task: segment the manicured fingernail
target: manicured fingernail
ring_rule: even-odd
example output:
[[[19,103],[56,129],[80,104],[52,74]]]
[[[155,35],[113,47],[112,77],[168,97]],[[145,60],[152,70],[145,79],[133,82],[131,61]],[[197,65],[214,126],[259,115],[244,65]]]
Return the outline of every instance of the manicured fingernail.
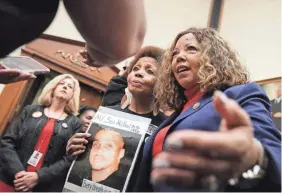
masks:
[[[159,175],[151,175],[150,179],[150,183],[154,185],[159,184],[157,185],[164,184],[165,181],[163,177]]]
[[[220,97],[219,98],[223,103],[227,103],[228,99],[228,97],[222,92],[217,90],[216,92],[215,90],[214,96]]]
[[[177,140],[168,138],[168,139],[165,144],[165,149],[170,150],[179,150],[183,148],[184,146],[183,142],[181,140]]]
[[[38,78],[33,74],[31,74],[31,78],[34,79]]]
[[[154,167],[152,168],[166,168],[170,166],[169,162],[167,160],[161,159],[154,159],[153,162],[152,166]]]

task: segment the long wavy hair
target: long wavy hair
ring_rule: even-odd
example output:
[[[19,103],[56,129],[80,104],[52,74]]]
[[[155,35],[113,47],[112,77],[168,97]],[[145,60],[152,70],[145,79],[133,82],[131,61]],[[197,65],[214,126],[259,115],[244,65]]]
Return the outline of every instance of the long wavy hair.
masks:
[[[61,74],[63,75],[59,75],[52,79],[43,89],[38,99],[38,103],[43,106],[48,107],[51,105],[52,101],[53,93],[58,84],[62,81],[67,78],[70,78],[74,83],[73,97],[70,99],[65,108],[65,112],[69,114],[77,115],[77,114],[79,107],[80,88],[79,83],[72,75],[68,74]]]
[[[190,28],[177,35],[172,44],[166,51],[163,57],[162,64],[155,89],[155,96],[163,108],[165,108],[177,110],[182,108],[186,101],[186,97],[184,95],[184,90],[176,80],[172,71],[172,53],[178,40],[185,34],[192,33],[199,43],[201,55],[199,62],[199,68],[197,74],[197,79],[201,92],[207,93],[212,92],[218,89],[223,89],[235,85],[244,84],[249,81],[249,74],[245,67],[240,60],[236,51],[229,46],[228,42],[221,37],[216,30],[209,28]]]

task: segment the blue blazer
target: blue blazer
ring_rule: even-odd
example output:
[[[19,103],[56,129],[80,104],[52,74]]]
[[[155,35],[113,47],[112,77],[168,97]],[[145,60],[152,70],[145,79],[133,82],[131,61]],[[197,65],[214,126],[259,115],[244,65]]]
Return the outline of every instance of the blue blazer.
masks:
[[[268,169],[265,177],[260,181],[258,185],[248,190],[253,191],[270,191],[274,189],[280,191],[281,189],[281,134],[275,126],[271,118],[270,109],[270,102],[266,94],[262,88],[255,83],[247,83],[249,84],[234,86],[223,91],[228,97],[237,101],[240,105],[249,115],[254,127],[254,135],[262,144],[268,154],[269,162]],[[165,141],[167,136],[174,131],[182,130],[192,128],[195,130],[214,131],[218,131],[221,119],[215,110],[212,104],[212,94],[206,94],[197,101],[201,104],[198,108],[193,109],[193,105],[183,113],[176,112],[163,122],[158,129],[148,140],[145,145],[139,175],[135,190],[144,192],[151,191],[163,191],[161,192],[170,191],[176,192],[185,191],[194,191],[196,190],[180,189],[170,187],[166,185],[160,185],[152,186],[150,183],[150,175],[152,168],[152,148],[155,137],[161,129],[170,124],[172,124],[164,140]],[[233,187],[223,187],[224,191],[240,191],[240,189],[236,189]]]

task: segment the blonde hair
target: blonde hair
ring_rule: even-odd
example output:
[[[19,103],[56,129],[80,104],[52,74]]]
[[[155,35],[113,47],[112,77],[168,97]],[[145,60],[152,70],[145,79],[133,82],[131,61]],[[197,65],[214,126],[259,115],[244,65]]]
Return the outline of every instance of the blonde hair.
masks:
[[[65,111],[66,113],[76,115],[78,111],[79,107],[80,88],[79,83],[72,75],[68,74],[63,74],[58,76],[57,76],[50,81],[48,83],[43,89],[38,99],[38,103],[41,105],[48,107],[51,105],[53,92],[59,83],[63,80],[67,78],[71,79],[74,82],[73,95],[69,102],[68,103],[65,108]]]
[[[241,62],[237,53],[229,46],[228,42],[221,37],[216,30],[209,28],[190,28],[178,34],[174,40],[171,46],[164,55],[162,64],[155,89],[155,95],[157,99],[161,104],[161,106],[172,109],[181,109],[186,102],[186,98],[184,95],[184,90],[176,80],[172,71],[172,54],[178,40],[185,34],[192,33],[198,41],[200,47],[201,55],[199,62],[199,68],[197,74],[198,83],[199,83],[201,91],[205,93],[212,92],[217,89],[223,89],[235,85],[244,84],[249,81],[249,74],[244,66]]]

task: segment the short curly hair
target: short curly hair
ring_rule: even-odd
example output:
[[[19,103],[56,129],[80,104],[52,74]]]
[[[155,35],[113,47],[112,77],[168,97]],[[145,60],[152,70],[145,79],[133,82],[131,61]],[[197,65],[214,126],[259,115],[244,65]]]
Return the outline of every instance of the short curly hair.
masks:
[[[138,61],[140,58],[145,57],[150,57],[156,60],[158,64],[162,65],[161,64],[162,62],[162,58],[165,52],[165,49],[160,48],[155,46],[145,46],[135,55],[133,59],[130,63],[128,71],[130,73],[133,67]]]
[[[223,89],[235,85],[244,84],[249,81],[249,74],[245,67],[240,60],[238,54],[229,46],[228,42],[221,37],[216,30],[209,28],[190,28],[177,35],[172,44],[166,51],[164,55],[160,72],[154,93],[156,98],[160,103],[163,108],[178,110],[182,108],[186,101],[186,97],[184,95],[184,88],[182,88],[176,80],[172,71],[172,53],[178,40],[185,34],[192,33],[198,41],[200,47],[201,55],[199,62],[199,68],[197,74],[198,81],[201,91],[205,93],[212,92],[218,89]]]

